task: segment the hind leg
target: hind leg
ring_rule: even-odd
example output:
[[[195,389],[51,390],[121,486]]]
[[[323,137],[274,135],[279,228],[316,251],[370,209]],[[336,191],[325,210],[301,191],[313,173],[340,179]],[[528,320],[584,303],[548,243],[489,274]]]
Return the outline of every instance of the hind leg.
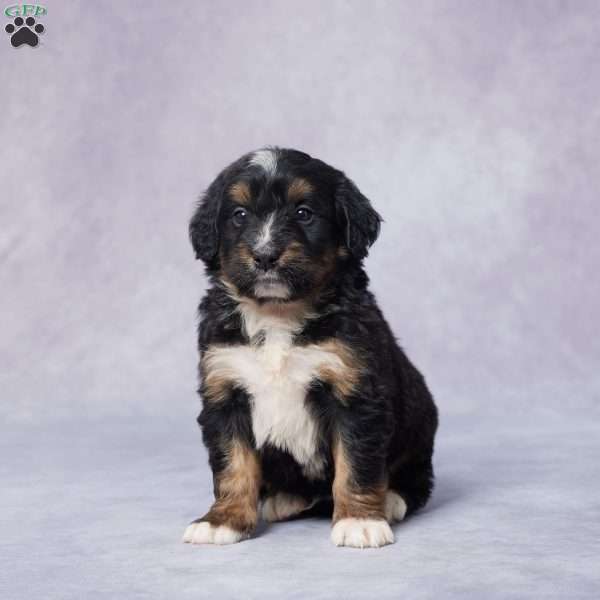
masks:
[[[260,496],[260,515],[265,522],[276,522],[292,518],[312,508],[322,495],[322,484],[318,484],[306,478],[301,467],[290,454],[272,446],[267,445],[260,451],[263,483]]]
[[[386,518],[390,521],[399,521],[425,505],[431,494],[433,487],[433,472],[431,460],[427,460],[403,463],[395,467],[390,468],[389,479],[389,487],[386,497]]]
[[[309,509],[315,504],[316,500],[309,501],[298,495],[282,492],[278,492],[273,495],[266,497],[262,503],[261,508],[261,515],[264,520],[268,522],[273,522],[285,520],[295,516]]]
[[[385,513],[386,519],[390,524],[397,522],[402,521],[406,515],[407,511],[407,505],[403,497],[395,491],[388,489],[386,493],[385,502]]]

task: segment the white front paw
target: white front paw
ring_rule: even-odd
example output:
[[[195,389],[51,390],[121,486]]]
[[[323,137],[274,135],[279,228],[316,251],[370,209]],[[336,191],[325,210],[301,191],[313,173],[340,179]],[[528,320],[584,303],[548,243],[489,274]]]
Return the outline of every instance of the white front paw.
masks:
[[[380,547],[394,542],[394,535],[387,521],[383,520],[348,518],[339,520],[333,527],[331,534],[331,539],[336,546],[346,546],[359,548]]]
[[[239,542],[245,535],[225,525],[214,526],[207,522],[203,521],[191,523],[185,530],[182,541],[186,543],[201,544],[216,544],[221,545]]]

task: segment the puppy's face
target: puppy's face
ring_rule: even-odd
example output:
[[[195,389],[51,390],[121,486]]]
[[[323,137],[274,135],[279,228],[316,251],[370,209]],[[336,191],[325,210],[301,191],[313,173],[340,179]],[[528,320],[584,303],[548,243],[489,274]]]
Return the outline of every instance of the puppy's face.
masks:
[[[308,297],[323,286],[345,262],[362,259],[377,235],[380,219],[367,200],[341,172],[303,153],[294,150],[266,149],[244,156],[222,172],[204,195],[190,225],[190,236],[198,257],[204,260],[209,270],[216,273],[240,295],[262,301],[284,302]]]
[[[220,264],[224,277],[236,287],[240,294],[263,300],[276,299],[282,301],[300,298],[319,288],[333,273],[342,242],[336,225],[334,204],[332,200],[333,190],[331,182],[307,169],[294,168],[280,160],[278,172],[272,177],[264,168],[271,155],[270,150],[251,159],[251,167],[233,178],[226,188],[218,221],[218,227],[221,240],[219,251]]]

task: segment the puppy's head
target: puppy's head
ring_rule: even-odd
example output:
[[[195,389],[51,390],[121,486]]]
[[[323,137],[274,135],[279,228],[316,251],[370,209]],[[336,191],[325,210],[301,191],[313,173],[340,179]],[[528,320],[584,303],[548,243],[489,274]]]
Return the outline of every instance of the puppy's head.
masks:
[[[344,264],[362,261],[378,234],[381,218],[354,184],[340,171],[304,153],[289,149],[269,148],[245,155],[221,172],[202,197],[190,224],[189,233],[197,258],[202,259],[210,272],[217,275],[240,295],[261,301],[283,302],[306,298],[327,283]]]

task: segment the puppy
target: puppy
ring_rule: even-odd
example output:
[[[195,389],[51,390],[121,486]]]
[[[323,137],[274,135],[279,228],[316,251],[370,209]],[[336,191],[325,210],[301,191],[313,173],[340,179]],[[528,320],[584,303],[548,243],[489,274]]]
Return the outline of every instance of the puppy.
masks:
[[[200,394],[204,405],[198,419],[213,475],[215,501],[206,514],[186,527],[183,542],[225,544],[237,542],[251,535],[260,516],[270,522],[294,517],[323,500],[333,506],[331,539],[337,546],[378,547],[395,541],[390,525],[426,504],[433,487],[432,453],[438,413],[423,378],[398,345],[370,290],[362,262],[379,233],[381,218],[351,180],[340,171],[298,150],[270,148],[247,154],[222,171],[204,194],[190,223],[189,233],[196,256],[204,262],[210,286],[199,307]]]

